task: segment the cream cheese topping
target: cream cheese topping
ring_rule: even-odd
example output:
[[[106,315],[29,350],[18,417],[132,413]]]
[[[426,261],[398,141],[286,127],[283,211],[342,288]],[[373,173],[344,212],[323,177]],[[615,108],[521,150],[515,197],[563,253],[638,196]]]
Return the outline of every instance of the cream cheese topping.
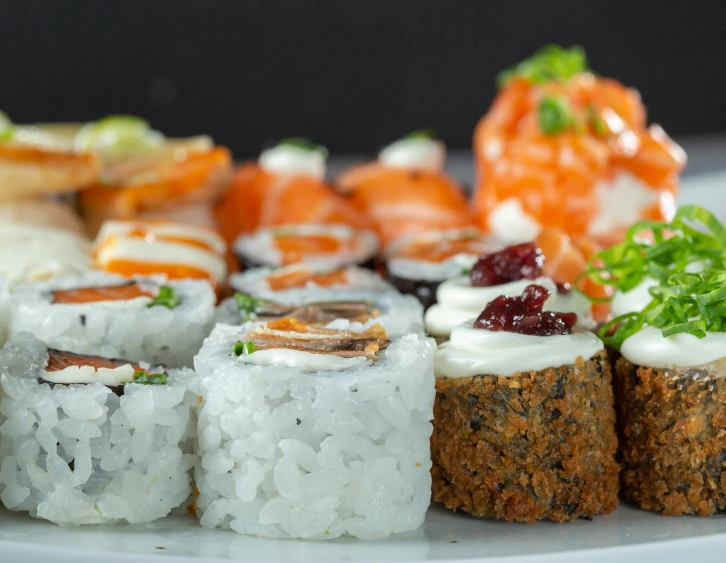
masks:
[[[317,179],[323,180],[326,173],[326,152],[322,149],[307,149],[282,143],[274,147],[263,151],[259,156],[258,163],[263,170],[273,174],[310,176]]]
[[[720,332],[707,332],[705,338],[700,339],[688,333],[679,333],[663,338],[661,330],[650,326],[645,326],[639,331],[625,340],[621,348],[621,353],[627,360],[636,365],[662,369],[696,367],[704,365],[726,357],[726,333]]]
[[[469,321],[453,328],[450,340],[439,346],[435,355],[435,372],[437,378],[460,378],[482,375],[511,376],[519,372],[537,371],[574,364],[579,357],[586,361],[603,349],[603,344],[594,334],[587,332],[549,336],[534,336],[502,331],[498,332],[473,328],[473,323]]]
[[[270,366],[295,368],[304,371],[341,371],[370,363],[365,357],[359,357],[345,358],[330,354],[319,354],[298,350],[284,349],[280,348],[255,351],[250,354],[243,354],[238,357],[239,361],[243,363],[261,366]]]
[[[489,219],[489,227],[496,238],[508,244],[516,244],[534,241],[539,234],[542,227],[538,221],[533,217],[525,212],[519,200],[512,198],[508,198],[497,205],[490,214]]]
[[[381,163],[389,167],[423,169],[436,171],[444,169],[446,150],[443,143],[434,139],[419,137],[414,138],[406,138],[395,141],[380,151],[378,159]]]

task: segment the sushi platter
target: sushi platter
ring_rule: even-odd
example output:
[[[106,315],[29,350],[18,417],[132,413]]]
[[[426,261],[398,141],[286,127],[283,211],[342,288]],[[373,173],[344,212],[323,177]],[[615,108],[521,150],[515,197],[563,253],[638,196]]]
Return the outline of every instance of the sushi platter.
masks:
[[[385,146],[372,161],[330,156],[324,147],[301,137],[283,140],[243,163],[207,136],[170,139],[138,117],[117,115],[82,124],[17,124],[0,111],[0,561],[116,562],[191,561],[635,561],[640,559],[722,561],[726,545],[726,221],[725,172],[683,173],[689,158],[696,163],[702,151],[681,146],[648,119],[638,91],[589,70],[583,49],[548,46],[497,76],[498,93],[474,129],[472,150],[451,154],[431,130],[419,130]]]

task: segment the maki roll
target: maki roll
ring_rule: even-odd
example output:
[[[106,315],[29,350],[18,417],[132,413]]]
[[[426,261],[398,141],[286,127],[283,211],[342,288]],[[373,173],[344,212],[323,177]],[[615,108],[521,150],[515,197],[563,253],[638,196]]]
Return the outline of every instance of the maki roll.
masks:
[[[327,150],[323,147],[302,139],[287,139],[263,151],[256,162],[248,162],[238,168],[229,188],[216,204],[214,210],[216,221],[227,243],[231,245],[243,234],[252,233],[262,228],[284,225],[341,224],[357,229],[370,228],[370,222],[346,200],[334,191],[325,181]]]
[[[589,235],[608,247],[621,239],[632,223],[642,219],[669,220],[673,217],[680,174],[686,163],[685,152],[657,125],[647,126],[646,113],[638,92],[612,79],[595,75],[588,69],[584,51],[579,46],[566,49],[551,45],[501,74],[498,81],[499,91],[489,110],[476,127],[473,146],[478,178],[473,200],[479,227],[507,241],[520,242],[520,238],[534,239],[544,225],[557,227],[572,235]]]
[[[379,236],[384,247],[403,237],[427,232],[462,228],[474,226],[474,219],[469,210],[463,188],[444,172],[445,146],[428,131],[419,131],[393,143],[381,151],[376,161],[354,166],[342,173],[337,179],[336,185],[358,211],[368,219]]]
[[[161,274],[170,279],[205,279],[216,287],[223,283],[227,272],[226,253],[226,245],[221,237],[211,229],[166,221],[107,221],[101,229],[94,244],[94,258],[96,268],[106,272],[125,276]]]
[[[260,229],[252,234],[240,236],[234,244],[234,251],[240,262],[245,268],[264,267],[279,267],[300,263],[331,267],[339,267],[349,265],[357,265],[373,268],[378,249],[378,238],[372,231],[354,229],[345,225],[287,225]]]
[[[249,323],[240,327],[218,324],[195,360],[204,399],[199,412],[199,461],[194,474],[199,493],[196,504],[201,525],[210,528],[219,527],[250,535],[274,538],[331,539],[345,534],[369,540],[417,528],[423,523],[431,494],[431,467],[429,447],[433,400],[433,341],[413,333],[392,341],[379,324],[359,331],[353,324],[341,323],[334,329],[313,326],[289,318],[263,323]]]
[[[426,330],[433,336],[443,339],[447,338],[453,328],[463,322],[473,320],[492,300],[501,295],[513,297],[521,294],[528,285],[535,283],[546,288],[549,296],[545,308],[551,310],[577,312],[580,326],[588,326],[592,324],[591,307],[586,297],[566,286],[562,286],[543,274],[545,259],[544,255],[536,243],[522,243],[480,257],[472,267],[469,275],[461,275],[447,280],[440,284],[436,292],[437,303],[428,309],[425,315]]]
[[[492,517],[525,522],[547,519],[561,523],[614,511],[618,501],[618,465],[615,460],[617,442],[610,367],[601,341],[591,332],[572,332],[577,315],[542,310],[550,292],[543,285],[528,285],[520,297],[497,296],[478,317],[453,328],[450,341],[440,345],[435,355],[436,395],[432,444],[433,500],[455,511],[459,510],[478,517]]]
[[[98,182],[84,188],[78,195],[78,201],[91,233],[95,235],[105,221],[113,219],[162,219],[213,227],[212,203],[226,189],[232,176],[232,158],[228,149],[215,145],[207,135],[181,139],[168,138],[151,128],[147,122],[135,116],[110,116],[79,128],[74,141],[78,148],[100,155],[101,161],[101,174]]]
[[[200,349],[203,340],[210,332],[214,322],[215,294],[209,284],[201,280],[162,281],[146,278],[127,278],[95,272],[82,277],[66,278],[28,284],[15,290],[10,297],[12,319],[11,334],[31,333],[49,346],[81,354],[96,354],[175,367],[192,366],[194,354]]]
[[[193,450],[195,427],[192,405],[197,404],[196,377],[191,370],[165,370],[140,363],[76,354],[49,348],[26,333],[12,339],[0,352],[0,460],[0,500],[8,510],[27,512],[33,517],[48,520],[62,526],[149,522],[165,516],[186,501],[192,491],[191,470],[196,460]]]
[[[502,245],[492,238],[485,235],[475,228],[466,228],[443,231],[433,231],[406,237],[390,245],[385,254],[385,265],[386,277],[401,293],[415,295],[426,309],[436,303],[436,291],[442,282],[468,272],[480,256],[501,249]]]
[[[274,292],[308,288],[351,289],[357,289],[387,291],[394,291],[393,287],[382,279],[378,274],[370,270],[354,266],[344,266],[340,267],[300,263],[278,268],[264,267],[250,269],[242,273],[231,274],[228,281],[231,288],[242,293],[255,294],[263,292]]]

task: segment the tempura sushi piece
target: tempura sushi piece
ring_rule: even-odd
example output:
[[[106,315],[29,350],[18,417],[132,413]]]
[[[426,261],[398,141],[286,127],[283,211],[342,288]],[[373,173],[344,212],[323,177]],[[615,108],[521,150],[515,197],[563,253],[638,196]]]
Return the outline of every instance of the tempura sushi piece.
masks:
[[[366,164],[354,166],[339,176],[336,182],[340,192],[344,194],[357,210],[371,221],[384,246],[404,236],[432,231],[470,227],[474,225],[474,220],[467,206],[465,195],[460,185],[443,171],[445,146],[425,132],[416,132],[388,146],[381,151],[377,160]]]
[[[241,236],[235,241],[234,251],[241,264],[246,268],[253,268],[262,266],[273,267],[280,267],[298,263],[304,263],[320,266],[337,267],[351,265],[374,267],[374,260],[379,248],[378,238],[374,232],[367,230],[357,230],[345,225],[286,225],[259,229],[253,233]]]
[[[284,225],[333,224],[345,224],[357,229],[369,228],[369,222],[349,203],[325,183],[327,151],[322,146],[297,139],[287,139],[264,151],[256,162],[249,162],[239,167],[228,190],[219,200],[215,208],[215,216],[219,227],[228,244],[232,245],[241,234],[252,233],[262,228]]]
[[[163,517],[185,502],[192,491],[191,469],[197,460],[192,450],[196,424],[191,406],[198,403],[196,375],[190,370],[166,370],[123,360],[74,354],[49,348],[29,335],[18,335],[0,351],[0,384],[2,391],[0,427],[0,500],[7,509],[20,512],[64,526],[150,522]]]
[[[478,180],[473,203],[480,227],[510,242],[533,239],[544,225],[559,227],[571,235],[589,235],[608,246],[621,239],[628,227],[639,219],[670,220],[674,215],[679,176],[686,163],[685,152],[657,125],[647,126],[645,109],[637,92],[612,79],[596,76],[587,69],[584,51],[576,47],[565,49],[551,45],[501,75],[499,81],[499,92],[488,112],[477,125],[473,138]]]
[[[79,148],[73,143],[79,126],[72,124],[17,125],[12,123],[4,113],[0,111],[0,201],[8,201],[41,195],[72,191],[90,184],[99,178],[101,167],[99,155]]]
[[[426,309],[436,303],[436,291],[442,282],[468,272],[480,256],[501,249],[503,245],[475,228],[466,228],[441,231],[431,231],[402,238],[389,246],[385,254],[385,265],[386,277],[401,293],[415,295]]]
[[[440,339],[446,339],[454,327],[463,322],[472,320],[495,298],[502,295],[512,297],[519,295],[528,285],[535,283],[546,288],[550,296],[546,303],[546,310],[574,312],[578,315],[578,321],[582,327],[589,328],[594,326],[590,302],[581,294],[564,285],[559,285],[551,278],[544,275],[545,257],[542,251],[536,243],[526,243],[512,246],[481,256],[471,268],[469,273],[448,279],[439,285],[436,292],[436,303],[427,310],[425,316],[425,323],[428,333]]]
[[[310,288],[351,289],[395,291],[393,287],[382,279],[379,275],[370,269],[353,266],[347,266],[339,267],[299,263],[288,266],[276,268],[269,267],[253,268],[240,273],[234,273],[229,278],[229,285],[236,291],[253,295],[263,292]]]
[[[199,414],[199,461],[194,474],[199,493],[196,505],[201,524],[208,528],[220,527],[249,535],[273,538],[331,539],[345,534],[371,540],[418,528],[423,522],[431,497],[431,467],[429,447],[434,389],[432,365],[434,342],[415,333],[390,342],[384,329],[377,325],[362,331],[342,325],[333,330],[309,326],[294,319],[283,319],[262,324],[253,323],[238,327],[218,324],[195,360],[204,399]]]
[[[125,277],[94,272],[82,277],[64,278],[30,284],[17,288],[10,297],[12,315],[11,334],[30,333],[51,347],[81,354],[95,354],[175,367],[191,367],[194,356],[213,327],[214,321],[216,297],[210,285],[202,280],[171,280]]]
[[[407,334],[424,334],[422,305],[413,297],[401,295],[393,290],[380,290],[308,288],[274,292],[260,292],[255,295],[237,292],[230,298],[224,300],[217,309],[217,321],[229,324],[238,324],[255,319],[261,320],[285,317],[293,317],[310,324],[335,328],[352,323],[358,331],[379,324],[384,328],[390,338],[398,338]]]
[[[103,226],[96,239],[94,247],[95,267],[106,272],[125,276],[162,274],[170,279],[206,279],[216,287],[223,283],[227,274],[226,245],[223,239],[215,232],[206,228],[166,221],[108,221]]]
[[[548,520],[563,522],[614,512],[618,502],[618,465],[615,460],[617,445],[610,367],[601,341],[591,332],[572,332],[577,315],[541,310],[549,293],[543,286],[529,285],[519,297],[496,297],[477,318],[453,328],[450,341],[439,346],[435,357],[436,395],[432,449],[433,500],[452,510],[465,512],[478,517],[492,517],[521,522]]]
[[[79,202],[91,234],[97,233],[104,221],[115,219],[162,219],[213,227],[215,223],[211,210],[214,201],[227,188],[232,176],[232,158],[228,149],[215,145],[211,138],[204,136],[185,138],[167,138],[159,132],[152,130],[144,120],[131,116],[111,116],[85,126],[79,131],[75,141],[77,145],[99,153],[102,160],[101,180],[79,192]]]

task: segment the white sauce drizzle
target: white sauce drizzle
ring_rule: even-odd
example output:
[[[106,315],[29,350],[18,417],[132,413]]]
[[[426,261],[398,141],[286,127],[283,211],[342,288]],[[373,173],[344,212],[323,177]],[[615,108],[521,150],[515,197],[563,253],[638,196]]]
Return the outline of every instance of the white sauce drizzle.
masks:
[[[444,169],[446,150],[444,144],[437,140],[426,138],[416,138],[408,139],[404,138],[396,141],[382,149],[378,158],[381,163],[389,167],[423,169],[435,171]]]

